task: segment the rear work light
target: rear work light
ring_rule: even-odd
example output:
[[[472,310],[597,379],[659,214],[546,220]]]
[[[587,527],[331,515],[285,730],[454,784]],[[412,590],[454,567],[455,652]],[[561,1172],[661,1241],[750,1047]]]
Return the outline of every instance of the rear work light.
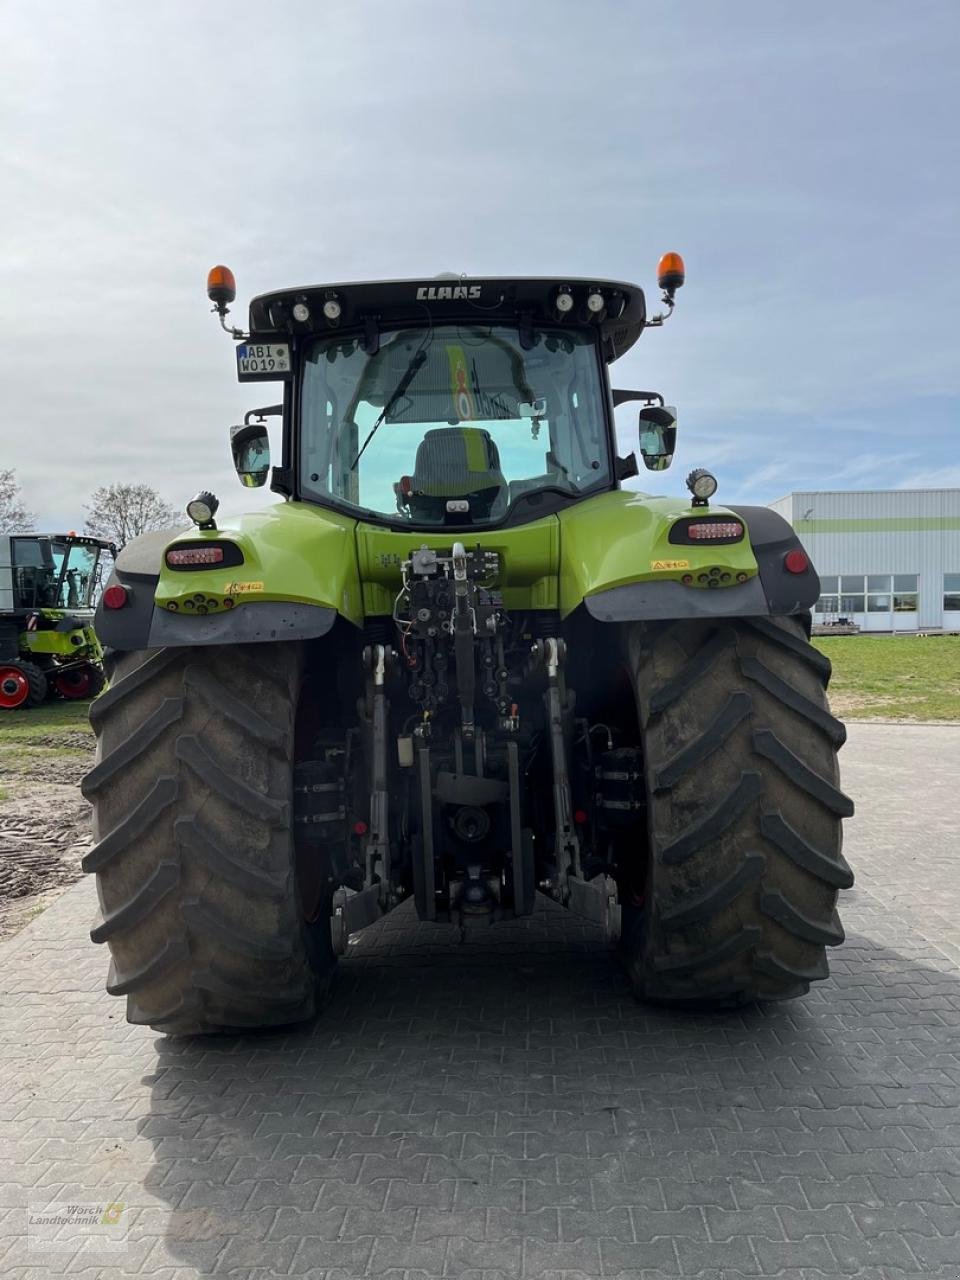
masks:
[[[212,545],[213,546],[193,547],[171,550],[166,553],[166,561],[169,566],[176,567],[195,565],[220,564],[224,559],[224,551],[222,546]]]

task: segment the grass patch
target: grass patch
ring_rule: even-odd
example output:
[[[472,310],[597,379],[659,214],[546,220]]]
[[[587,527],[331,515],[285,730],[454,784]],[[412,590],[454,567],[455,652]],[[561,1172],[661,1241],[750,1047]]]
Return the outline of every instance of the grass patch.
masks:
[[[888,718],[919,721],[936,720],[960,721],[960,636],[862,635],[813,638],[813,644],[831,660],[834,669],[829,691],[831,708],[844,719]]]
[[[88,719],[90,702],[86,701],[66,701],[56,700],[28,709],[0,713],[0,744],[5,746],[13,742],[28,743],[31,739],[44,738],[59,731],[82,732],[93,737]]]
[[[48,769],[51,780],[60,780],[67,761],[82,761],[92,756],[95,740],[88,721],[89,701],[70,702],[56,700],[24,711],[0,712],[0,771],[6,784],[5,790],[0,791],[0,800],[9,799],[10,778],[43,779]]]

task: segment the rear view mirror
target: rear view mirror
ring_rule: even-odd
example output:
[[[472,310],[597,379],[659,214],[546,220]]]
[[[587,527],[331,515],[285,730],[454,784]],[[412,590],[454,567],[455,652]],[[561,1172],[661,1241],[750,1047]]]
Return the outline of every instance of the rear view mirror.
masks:
[[[266,428],[262,423],[252,423],[230,427],[230,441],[234,465],[241,483],[246,487],[259,487],[265,484],[269,475],[270,463],[269,439]]]
[[[664,406],[647,406],[639,412],[640,451],[645,465],[650,470],[665,470],[671,465],[675,450],[677,430],[677,412],[674,407]]]

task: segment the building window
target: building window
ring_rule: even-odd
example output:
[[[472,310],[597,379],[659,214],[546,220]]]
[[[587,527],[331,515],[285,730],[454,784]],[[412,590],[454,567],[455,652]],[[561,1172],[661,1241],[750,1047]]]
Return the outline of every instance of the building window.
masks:
[[[917,575],[913,574],[901,574],[893,576],[894,601],[894,612],[914,612],[918,610]]]
[[[944,610],[960,612],[960,573],[944,574],[944,587],[943,606]]]
[[[912,612],[918,609],[918,576],[914,574],[872,574],[868,575],[842,575],[821,577],[821,595],[814,611],[823,614],[839,613],[844,615],[865,613],[886,614],[892,612]],[[956,603],[953,607],[960,609],[960,574],[945,576],[945,598],[948,590]]]

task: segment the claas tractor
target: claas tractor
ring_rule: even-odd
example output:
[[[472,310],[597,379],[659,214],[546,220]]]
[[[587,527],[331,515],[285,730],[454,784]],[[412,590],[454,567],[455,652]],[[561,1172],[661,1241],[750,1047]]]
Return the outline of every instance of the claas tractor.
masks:
[[[636,995],[653,1003],[722,1007],[795,996],[828,974],[824,949],[843,940],[836,902],[853,877],[841,853],[841,821],[853,808],[838,784],[837,753],[845,734],[824,698],[830,664],[807,640],[819,578],[790,526],[769,508],[716,503],[716,477],[697,467],[681,496],[651,496],[623,482],[671,464],[678,416],[659,393],[615,386],[611,366],[672,313],[684,266],[674,253],[660,261],[661,311],[649,316],[641,287],[607,279],[455,277],[287,288],[253,298],[244,330],[226,320],[237,288],[227,267],[211,271],[207,292],[235,346],[240,382],[280,382],[282,400],[251,411],[229,434],[234,465],[244,487],[271,486],[279,502],[219,523],[217,498],[203,490],[187,506],[189,532],[150,534],[123,547],[96,615],[111,685],[90,709],[99,749],[83,790],[94,806],[95,842],[83,866],[97,877],[101,912],[91,937],[111,950],[107,991],[127,998],[127,1018],[175,1035],[297,1023],[320,1009],[348,939],[409,899],[419,919],[474,932],[533,913],[539,894],[586,919],[618,949]],[[269,418],[279,419],[279,460],[271,466]]]
[[[51,696],[70,700],[92,698],[103,688],[102,653],[93,625],[93,600],[99,581],[100,558],[104,552],[115,554],[115,547],[105,540],[73,534],[43,536],[38,534],[0,535],[0,712],[34,707]]]

